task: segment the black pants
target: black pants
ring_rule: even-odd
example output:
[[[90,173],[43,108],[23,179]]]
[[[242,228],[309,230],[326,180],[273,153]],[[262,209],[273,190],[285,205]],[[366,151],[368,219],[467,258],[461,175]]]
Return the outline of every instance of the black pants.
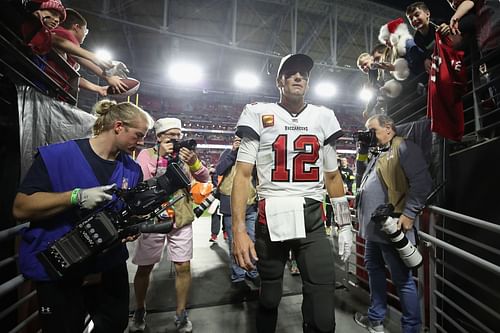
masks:
[[[128,327],[129,287],[126,263],[122,263],[118,266],[102,273],[100,283],[81,286],[84,279],[69,279],[60,281],[36,282],[40,319],[43,333],[77,333],[83,331],[85,317],[89,313],[94,325],[93,333],[122,333]]]
[[[259,309],[257,315],[257,331],[260,333],[275,332],[278,310],[282,294],[284,268],[287,260],[290,248],[295,253],[298,267],[300,271],[303,284],[303,300],[302,309],[304,332],[334,332],[335,326],[334,294],[335,290],[334,257],[332,239],[326,236],[322,219],[321,202],[307,199],[304,210],[306,233],[306,238],[290,240],[281,242],[271,242],[266,224],[261,224],[265,217],[265,208],[259,205],[259,221],[256,225],[256,250],[258,258],[257,267],[261,280],[261,287],[259,299]]]

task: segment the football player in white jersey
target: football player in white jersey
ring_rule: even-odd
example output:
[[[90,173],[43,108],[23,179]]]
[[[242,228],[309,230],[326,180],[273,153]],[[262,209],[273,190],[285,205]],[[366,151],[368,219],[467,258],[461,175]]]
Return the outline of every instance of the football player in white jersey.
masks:
[[[334,256],[332,242],[326,235],[322,218],[322,204],[325,184],[334,209],[335,219],[339,229],[339,254],[344,261],[348,260],[352,245],[352,235],[351,218],[341,176],[338,170],[335,141],[343,134],[333,111],[328,108],[306,104],[304,98],[308,88],[309,74],[313,66],[313,60],[303,53],[285,56],[281,61],[276,81],[280,94],[279,104],[255,103],[246,106],[237,124],[237,135],[243,138],[238,155],[232,193],[233,239],[234,256],[239,265],[248,270],[256,265],[261,278],[259,305],[256,323],[258,332],[275,332],[279,304],[281,299],[284,269],[290,248],[295,252],[303,283],[303,302],[302,311],[304,332],[335,332],[334,294],[335,289]],[[245,228],[246,192],[254,164],[258,173],[259,216],[255,232],[256,240],[255,245],[250,239]]]

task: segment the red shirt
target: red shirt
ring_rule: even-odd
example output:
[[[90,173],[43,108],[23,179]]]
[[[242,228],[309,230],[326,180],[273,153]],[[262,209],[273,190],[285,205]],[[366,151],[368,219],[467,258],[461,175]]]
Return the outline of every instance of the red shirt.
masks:
[[[65,91],[69,91],[70,87],[67,83],[69,76],[56,62],[51,59],[47,59],[48,66],[44,69],[45,73],[49,76],[60,85],[62,86]],[[79,46],[80,44],[76,37],[68,30],[60,26],[50,31],[54,34],[69,41]],[[70,66],[77,70],[79,66],[75,59],[63,51],[59,51],[58,53],[67,61]]]

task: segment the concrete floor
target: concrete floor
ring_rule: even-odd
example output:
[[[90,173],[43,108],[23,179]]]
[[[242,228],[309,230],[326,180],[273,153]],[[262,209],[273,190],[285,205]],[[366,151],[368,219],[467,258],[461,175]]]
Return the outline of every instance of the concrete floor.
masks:
[[[221,234],[216,244],[208,242],[210,231],[210,218],[202,217],[194,222],[194,258],[191,263],[193,279],[189,309],[189,317],[193,324],[193,332],[213,333],[228,332],[255,332],[254,325],[255,321],[257,289],[252,286],[252,292],[248,297],[240,298],[227,297],[236,292],[232,287],[229,276],[228,259],[228,247]],[[175,298],[173,289],[174,281],[174,268],[164,255],[162,262],[154,269],[147,300],[148,313],[146,317],[147,326],[145,332],[175,332],[174,320]],[[279,309],[277,332],[295,333],[302,332],[302,323],[301,308],[302,296],[300,292],[301,278],[285,272],[284,293]],[[367,332],[353,321],[353,314],[357,311],[366,311],[368,298],[365,292],[358,293],[344,288],[336,291],[336,319],[337,325],[336,332],[356,333]],[[135,307],[132,282],[137,267],[129,262],[129,280],[131,284],[131,312]],[[386,332],[396,332],[400,330],[393,325],[388,329],[386,324]],[[129,243],[130,252],[133,253],[134,243]]]

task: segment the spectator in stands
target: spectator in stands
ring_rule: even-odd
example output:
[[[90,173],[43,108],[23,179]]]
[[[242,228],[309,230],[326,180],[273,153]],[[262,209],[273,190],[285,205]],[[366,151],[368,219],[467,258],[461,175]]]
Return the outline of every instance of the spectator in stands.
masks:
[[[395,207],[394,212],[400,214],[398,228],[403,230],[411,241],[415,243],[415,235],[414,222],[418,213],[425,203],[425,199],[431,190],[432,180],[428,170],[428,166],[421,150],[415,143],[405,140],[396,134],[394,121],[390,117],[383,115],[376,115],[369,118],[366,123],[366,128],[374,132],[377,142],[377,152],[367,164],[359,163],[360,172],[364,171],[363,180],[358,191],[358,198],[357,211],[360,228],[360,235],[365,241],[365,266],[369,276],[370,296],[371,302],[367,315],[356,313],[354,318],[357,323],[372,332],[384,332],[383,322],[387,311],[387,299],[386,264],[389,269],[393,282],[396,287],[401,304],[402,312],[401,324],[403,333],[420,333],[421,317],[418,295],[412,272],[403,262],[395,248],[381,229],[371,218],[372,214],[379,205],[389,203]],[[366,156],[368,149],[368,143],[361,142],[359,154]]]
[[[192,331],[192,325],[186,309],[191,281],[190,261],[193,253],[193,234],[192,223],[195,218],[193,211],[192,200],[187,190],[183,189],[174,195],[183,194],[187,195],[173,206],[175,223],[174,228],[168,235],[160,234],[142,234],[137,241],[136,251],[132,260],[138,267],[134,280],[134,286],[136,302],[136,307],[130,328],[131,331],[143,331],[146,325],[145,318],[145,300],[149,284],[151,272],[155,264],[161,261],[166,236],[167,242],[167,252],[170,260],[174,263],[176,272],[176,307],[175,324],[178,331],[183,333]],[[175,118],[162,118],[157,120],[154,127],[157,139],[155,147],[142,150],[136,158],[146,179],[163,174],[166,169],[169,157],[178,155],[183,164],[186,173],[198,181],[206,183],[209,179],[209,173],[207,168],[202,165],[195,152],[184,147],[180,148],[179,152],[174,152],[173,140],[178,140],[182,138],[181,120]]]
[[[66,20],[58,27],[52,30],[52,43],[54,50],[58,53],[78,72],[80,64],[87,68],[106,81],[112,88],[115,93],[123,93],[128,89],[118,76],[106,76],[103,68],[112,67],[110,63],[99,59],[96,55],[80,47],[88,33],[87,22],[83,16],[75,10],[67,8],[66,11]],[[45,72],[63,87],[67,88],[67,83],[59,77],[62,76],[66,81],[69,76],[53,61],[49,59],[48,63],[50,67],[44,67]],[[106,96],[107,92],[108,86],[99,86],[89,81],[84,78],[80,78],[79,87],[88,90],[95,92],[102,96]]]
[[[366,119],[374,114],[385,114],[387,109],[387,100],[398,97],[402,89],[402,87],[400,83],[394,80],[385,80],[387,76],[384,69],[380,65],[380,63],[384,63],[388,47],[382,44],[378,44],[372,51],[371,54],[363,53],[358,57],[357,63],[359,69],[368,75],[368,83],[364,86],[372,95],[368,101],[363,113],[363,117]]]
[[[84,331],[87,313],[94,324],[94,332],[122,333],[127,328],[129,307],[129,285],[126,261],[128,254],[124,244],[111,248],[106,252],[98,255],[63,279],[56,279],[49,275],[36,255],[47,249],[49,244],[65,235],[82,216],[87,216],[88,212],[113,198],[108,191],[113,187],[128,188],[133,187],[143,179],[141,169],[130,156],[139,144],[143,144],[143,140],[152,122],[147,113],[130,103],[118,103],[102,100],[94,108],[98,116],[93,127],[94,136],[89,139],[81,139],[40,147],[33,163],[19,189],[13,205],[13,216],[19,220],[31,220],[30,226],[22,230],[19,251],[19,267],[25,278],[33,280],[37,291],[40,324],[44,333],[71,333]],[[116,209],[120,208],[117,202]]]
[[[55,29],[61,23],[65,20],[66,16],[65,8],[59,0],[50,0],[41,2],[31,1],[30,5],[34,15],[40,20],[43,25],[49,29]]]
[[[474,12],[476,16],[477,41],[478,43],[479,49],[484,55],[490,52],[497,50],[500,46],[500,8],[499,1],[493,0],[474,0],[473,3],[474,8],[467,11]],[[458,20],[459,24],[459,31],[464,30],[460,26],[463,17],[459,17],[471,6],[470,1],[448,1],[456,11],[451,20]]]
[[[25,42],[32,50],[36,54],[43,55],[48,53],[51,49],[52,39],[51,30],[57,27],[60,23],[64,21],[66,17],[66,12],[64,7],[59,0],[49,0],[47,1],[31,1],[25,2],[25,9],[29,14],[25,16],[21,25],[21,33]]]
[[[396,80],[403,81],[409,78],[411,76],[409,75],[416,76],[426,71],[424,69],[424,52],[416,45],[414,40],[402,18],[398,18],[389,22],[381,27],[378,38],[380,42],[388,46],[391,50],[391,59],[390,63],[380,63],[379,67],[385,70],[389,70]]]
[[[344,262],[349,258],[352,245],[351,217],[340,174],[338,170],[335,142],[343,134],[334,112],[330,109],[305,103],[305,95],[308,89],[309,77],[314,61],[305,54],[294,54],[282,57],[276,79],[276,85],[280,93],[280,103],[254,103],[246,105],[237,124],[237,135],[243,138],[237,155],[236,169],[231,197],[233,241],[233,251],[238,264],[248,270],[253,269],[256,263],[261,280],[261,284],[256,322],[258,332],[275,332],[279,305],[282,295],[283,274],[289,251],[294,251],[303,284],[303,300],[302,311],[304,332],[333,332],[335,328],[335,290],[334,255],[331,240],[326,236],[322,217],[323,213],[324,185],[330,196],[339,230],[339,254]],[[255,166],[258,174],[259,218],[256,228],[256,243],[249,238],[245,224],[245,217],[248,195],[243,189],[248,188]]]
[[[424,51],[424,68],[427,73],[429,73],[432,61],[431,60],[435,36],[436,31],[445,36],[449,35],[451,32],[450,26],[448,24],[439,21],[431,22],[431,13],[425,2],[415,2],[406,7],[406,16],[412,28],[416,30],[413,37],[416,45]]]
[[[249,288],[245,281],[246,277],[254,282],[257,286],[260,284],[257,270],[254,268],[249,270],[245,270],[236,263],[233,254],[233,235],[232,224],[231,201],[231,193],[236,170],[235,165],[237,156],[241,141],[241,137],[235,136],[233,142],[231,149],[227,149],[223,151],[216,166],[216,174],[222,177],[218,187],[220,198],[220,212],[223,217],[223,223],[225,230],[228,234],[230,259],[231,265],[231,280],[234,287],[241,291]],[[255,241],[255,225],[257,217],[257,207],[255,185],[255,176],[253,176],[247,190],[239,189],[248,194],[246,203],[245,220],[245,228],[246,232],[252,241]]]
[[[451,30],[451,33],[455,35],[457,34],[461,34],[463,29],[460,29],[459,22],[468,14],[473,13],[472,9],[475,7],[474,1],[468,0],[447,0],[447,1],[455,12],[453,16],[451,17],[449,25]]]

